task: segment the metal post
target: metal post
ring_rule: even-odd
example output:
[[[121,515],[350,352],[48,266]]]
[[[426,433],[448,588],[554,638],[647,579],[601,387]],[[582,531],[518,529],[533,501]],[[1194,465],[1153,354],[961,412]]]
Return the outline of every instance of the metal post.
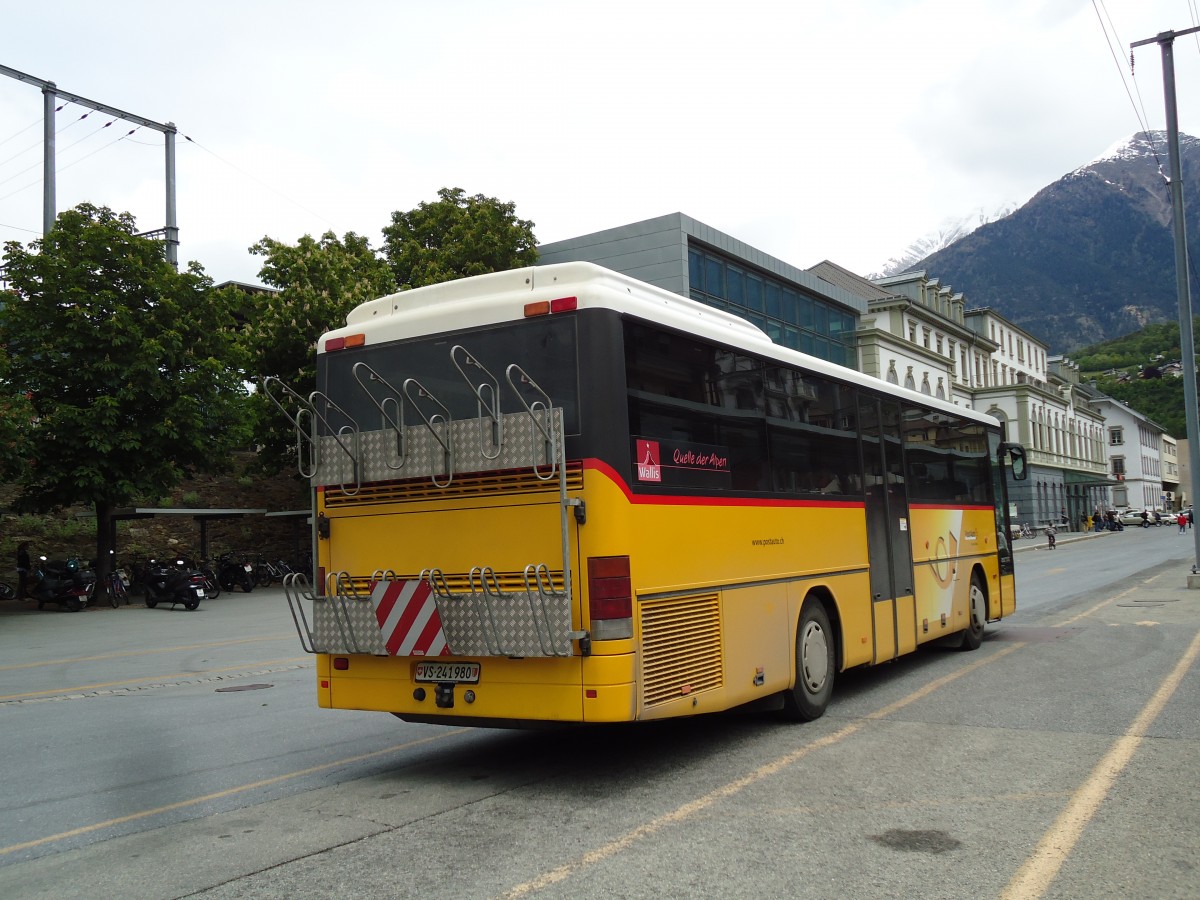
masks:
[[[51,231],[56,219],[55,135],[56,99],[55,86],[53,82],[46,82],[42,89],[44,100],[44,162],[43,191],[43,237]]]
[[[1188,260],[1182,188],[1176,94],[1173,61],[1173,42],[1175,37],[1195,32],[1200,28],[1194,28],[1179,32],[1164,32],[1151,39],[1134,43],[1131,47],[1157,42],[1162,52],[1165,108],[1167,123],[1177,291],[1189,456],[1193,484],[1200,476],[1200,408],[1197,404],[1196,368],[1192,310],[1188,269]],[[1200,571],[1200,529],[1192,528],[1194,554],[1192,572]],[[1193,490],[1193,510],[1195,499]]]
[[[176,129],[173,123],[168,122],[164,131],[165,149],[165,180],[166,208],[165,233],[166,259],[177,269],[179,265],[178,254],[179,237],[177,224],[176,193],[175,144]]]

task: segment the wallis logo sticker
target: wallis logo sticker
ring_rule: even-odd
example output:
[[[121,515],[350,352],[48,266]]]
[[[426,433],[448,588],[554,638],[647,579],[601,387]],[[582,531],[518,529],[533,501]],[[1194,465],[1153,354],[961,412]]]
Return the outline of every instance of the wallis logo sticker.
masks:
[[[644,482],[661,482],[662,478],[660,459],[660,447],[657,441],[637,439],[636,444],[637,474],[638,480]]]

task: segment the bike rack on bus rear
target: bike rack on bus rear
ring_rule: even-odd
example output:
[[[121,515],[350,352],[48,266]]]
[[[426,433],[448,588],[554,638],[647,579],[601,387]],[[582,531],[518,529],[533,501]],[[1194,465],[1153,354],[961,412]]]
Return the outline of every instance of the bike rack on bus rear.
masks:
[[[519,364],[506,366],[505,378],[523,410],[506,414],[500,410],[499,382],[464,346],[454,345],[449,358],[478,401],[477,418],[454,420],[445,404],[415,378],[404,379],[399,390],[365,362],[351,368],[358,385],[381,415],[380,429],[365,430],[323,393],[315,392],[306,400],[277,379],[263,379],[264,392],[284,413],[297,431],[298,470],[315,487],[337,487],[347,497],[356,495],[365,483],[391,481],[402,469],[404,477],[425,477],[437,488],[449,487],[457,471],[478,472],[527,469],[540,481],[558,480],[562,587],[557,587],[547,562],[528,563],[521,574],[511,573],[506,591],[493,567],[482,563],[452,578],[435,568],[406,577],[376,572],[370,579],[421,580],[429,585],[450,654],[461,656],[569,657],[575,640],[585,654],[589,649],[586,632],[573,630],[569,521],[580,501],[567,495],[563,411]],[[287,598],[305,652],[388,654],[369,595],[360,594],[355,576],[341,572],[329,574],[320,594],[311,590],[306,579],[294,578],[285,583]],[[301,410],[293,416],[269,390],[272,380]],[[353,480],[346,480],[342,467],[322,463],[330,459],[350,458]],[[324,413],[332,410],[351,423],[335,430]],[[407,408],[415,409],[423,421],[411,426],[404,421]],[[467,369],[481,371],[487,379],[475,384]],[[305,603],[313,610],[311,623],[304,613]]]

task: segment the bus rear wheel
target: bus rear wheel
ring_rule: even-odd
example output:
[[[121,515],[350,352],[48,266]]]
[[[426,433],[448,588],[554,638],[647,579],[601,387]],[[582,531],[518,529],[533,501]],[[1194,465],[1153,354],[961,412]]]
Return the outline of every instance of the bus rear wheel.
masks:
[[[796,678],[794,687],[784,695],[784,712],[790,719],[810,721],[820,717],[825,712],[832,694],[836,671],[836,659],[834,637],[827,612],[822,604],[817,598],[811,596],[806,599],[801,611],[797,628],[795,656],[796,660]]]
[[[981,645],[986,624],[987,610],[987,597],[979,573],[977,572],[972,575],[969,593],[969,623],[967,628],[962,634],[962,639],[958,649],[968,651],[978,649]]]

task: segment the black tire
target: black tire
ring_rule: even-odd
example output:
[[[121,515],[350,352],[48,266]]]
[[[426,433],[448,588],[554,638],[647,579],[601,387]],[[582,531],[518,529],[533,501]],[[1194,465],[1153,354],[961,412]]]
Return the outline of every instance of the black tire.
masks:
[[[206,582],[206,596],[213,599],[217,598],[221,592],[221,587],[218,579],[215,573],[210,569],[204,571]]]
[[[145,602],[146,607],[152,609],[156,607],[158,602],[157,599],[152,598],[151,596],[147,595]]]
[[[190,611],[198,608],[200,601],[197,599],[192,599],[184,602],[185,609]]]
[[[825,711],[831,698],[836,674],[836,651],[835,638],[828,615],[822,603],[815,596],[809,596],[804,603],[798,620],[795,647],[796,675],[795,686],[784,695],[784,712],[791,719],[809,721],[819,718]]]
[[[261,587],[266,587],[270,585],[272,581],[272,578],[268,569],[264,566],[257,568],[255,575],[255,583]]]
[[[77,596],[71,595],[65,601],[67,610],[73,612],[79,612],[82,608],[82,604]]]
[[[229,570],[225,570],[220,574],[219,581],[221,588],[227,591],[232,592],[234,588],[235,580],[235,576],[233,572]]]
[[[958,648],[965,651],[975,650],[981,646],[986,625],[987,596],[986,591],[978,572],[971,576],[968,613],[969,617],[968,627],[962,633],[962,638]]]
[[[0,581],[0,600],[11,600],[15,598],[15,590],[8,584]]]
[[[243,574],[240,580],[240,586],[245,593],[250,593],[254,587],[254,582],[248,573],[243,573]]]
[[[110,586],[109,593],[111,607],[115,609],[119,607],[120,601],[120,592],[115,586]]]

